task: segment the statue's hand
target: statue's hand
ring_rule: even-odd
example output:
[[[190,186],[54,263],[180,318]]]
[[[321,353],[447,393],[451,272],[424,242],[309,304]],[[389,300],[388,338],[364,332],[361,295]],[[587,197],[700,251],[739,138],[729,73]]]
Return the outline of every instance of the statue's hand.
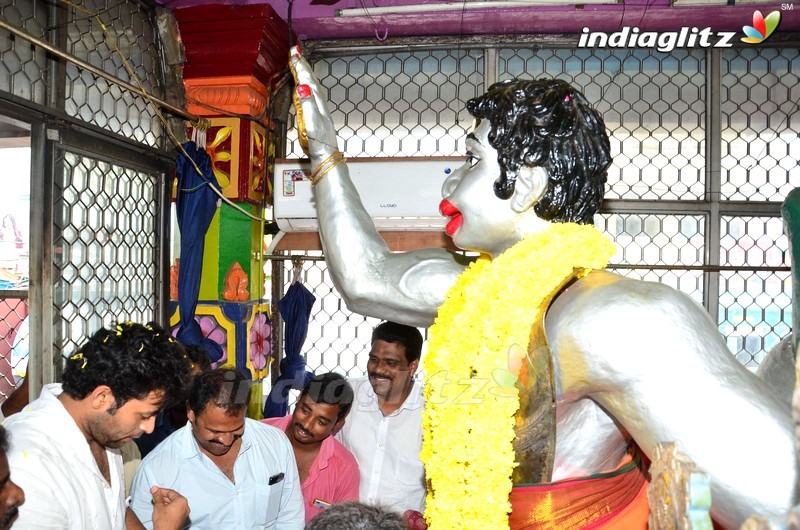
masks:
[[[322,96],[325,93],[314,75],[311,67],[301,55],[299,46],[291,47],[289,63],[296,84],[293,94],[293,102],[295,106],[298,130],[300,141],[304,151],[313,158],[325,158],[338,150],[336,132],[325,101]]]

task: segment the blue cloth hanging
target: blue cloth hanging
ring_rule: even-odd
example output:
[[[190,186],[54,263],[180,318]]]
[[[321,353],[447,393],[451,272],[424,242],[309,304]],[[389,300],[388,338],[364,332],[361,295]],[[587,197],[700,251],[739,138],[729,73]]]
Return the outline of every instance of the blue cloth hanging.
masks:
[[[178,302],[180,313],[180,328],[177,334],[178,341],[186,345],[195,345],[203,349],[213,363],[222,358],[223,352],[221,346],[212,340],[204,337],[200,326],[195,319],[195,314],[199,295],[205,235],[209,227],[217,208],[217,196],[208,184],[218,185],[213,173],[211,159],[206,150],[198,147],[192,140],[183,144],[185,153],[181,152],[177,162],[178,191],[176,201],[177,220],[180,232],[180,265],[178,275]],[[194,164],[202,171],[200,175],[195,168]]]
[[[306,369],[306,358],[300,353],[307,336],[311,311],[316,299],[314,295],[304,286],[300,282],[294,281],[278,304],[279,311],[284,321],[284,357],[280,362],[280,375],[273,387],[266,401],[264,409],[264,418],[285,416],[288,411],[288,398],[289,390],[293,388],[301,390],[314,375]]]

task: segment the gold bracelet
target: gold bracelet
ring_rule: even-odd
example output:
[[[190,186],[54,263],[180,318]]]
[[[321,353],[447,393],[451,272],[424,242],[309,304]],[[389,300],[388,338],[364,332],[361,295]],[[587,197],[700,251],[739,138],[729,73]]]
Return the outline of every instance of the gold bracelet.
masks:
[[[336,151],[331,155],[320,163],[314,170],[309,177],[313,185],[318,179],[317,175],[325,166],[334,161],[340,159],[344,156],[342,152]]]
[[[341,157],[336,160],[316,176],[316,179],[312,180],[312,187],[316,186],[316,185],[326,174],[337,166],[346,161],[348,159]]]
[[[318,171],[326,164],[330,162],[335,158],[343,156],[343,153],[339,151],[336,151],[318,165],[312,173],[310,177],[313,180]]]
[[[322,162],[317,166],[309,177],[312,183],[316,182],[318,173],[324,169],[328,164],[333,162],[343,157],[343,153],[337,151],[331,155]]]

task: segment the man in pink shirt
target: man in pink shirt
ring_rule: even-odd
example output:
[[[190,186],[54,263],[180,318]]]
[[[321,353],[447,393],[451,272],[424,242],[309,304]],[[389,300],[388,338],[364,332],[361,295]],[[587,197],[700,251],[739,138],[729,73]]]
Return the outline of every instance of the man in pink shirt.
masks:
[[[269,418],[262,421],[285,432],[293,448],[299,473],[307,523],[328,506],[350,500],[359,500],[359,473],[357,464],[352,454],[332,436],[341,428],[353,402],[354,394],[351,386],[340,374],[331,373],[315,376],[305,387],[298,398],[293,414],[278,418]]]

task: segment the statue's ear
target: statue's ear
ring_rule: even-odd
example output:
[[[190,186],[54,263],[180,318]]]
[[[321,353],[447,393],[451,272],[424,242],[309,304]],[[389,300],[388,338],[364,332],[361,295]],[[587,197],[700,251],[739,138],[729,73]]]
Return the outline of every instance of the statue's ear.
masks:
[[[515,184],[514,192],[511,198],[511,206],[514,211],[518,213],[522,213],[534,205],[542,196],[545,192],[547,188],[549,178],[546,169],[539,166],[535,167],[523,165],[519,170]]]

